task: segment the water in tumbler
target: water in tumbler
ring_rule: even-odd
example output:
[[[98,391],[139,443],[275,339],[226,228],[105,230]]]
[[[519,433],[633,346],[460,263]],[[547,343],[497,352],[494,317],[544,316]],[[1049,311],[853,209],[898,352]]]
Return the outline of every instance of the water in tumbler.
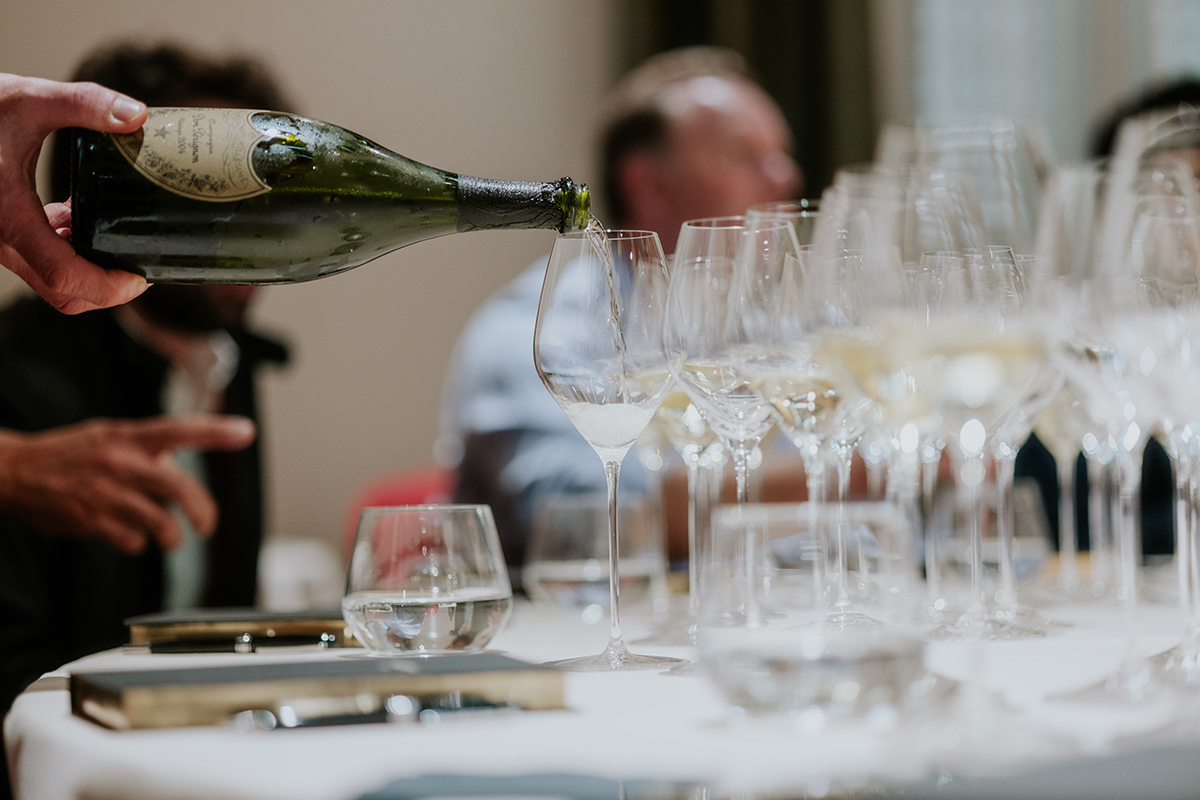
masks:
[[[486,587],[474,587],[439,593],[398,592],[383,590],[355,592],[346,596],[342,603],[344,618],[354,634],[366,648],[382,653],[428,653],[482,650],[504,625],[511,613],[512,601],[509,593]]]

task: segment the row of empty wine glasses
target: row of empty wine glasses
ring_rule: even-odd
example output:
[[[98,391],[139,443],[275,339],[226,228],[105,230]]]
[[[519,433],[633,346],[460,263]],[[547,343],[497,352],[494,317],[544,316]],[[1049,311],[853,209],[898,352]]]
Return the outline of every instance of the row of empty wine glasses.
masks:
[[[1131,405],[1121,394],[1144,395],[1143,381],[1129,377],[1126,353],[1139,345],[1110,333],[1098,338],[1079,324],[1103,315],[1102,292],[1061,282],[1053,258],[1037,268],[1005,247],[978,247],[992,227],[974,191],[971,172],[947,163],[915,158],[899,176],[877,168],[848,172],[825,194],[811,247],[801,246],[795,225],[771,227],[769,218],[708,220],[685,224],[662,317],[665,323],[663,364],[677,382],[673,406],[700,418],[723,443],[738,476],[739,500],[747,499],[747,456],[771,424],[787,432],[806,461],[811,498],[823,498],[824,464],[831,463],[841,489],[855,448],[871,453],[894,498],[914,508],[926,499],[944,448],[954,457],[958,487],[971,496],[972,530],[978,530],[984,482],[994,469],[1000,487],[1002,606],[989,608],[980,594],[980,568],[965,615],[946,617],[942,635],[1010,635],[1047,623],[1017,603],[1011,580],[1011,553],[1005,487],[1010,484],[1013,456],[1033,427],[1055,428],[1042,418],[1067,407],[1070,434],[1086,452],[1112,451],[1111,462],[1127,476],[1151,427],[1165,424],[1175,454],[1192,440],[1186,413],[1154,414],[1148,401],[1133,404],[1133,419],[1119,420]],[[1134,296],[1162,295],[1167,282],[1186,286],[1187,221],[1160,222],[1186,205],[1149,198],[1135,203],[1128,256],[1119,275],[1147,273],[1152,263],[1171,264],[1149,285],[1143,277]],[[839,557],[828,570],[840,624],[863,621],[848,605],[848,569]],[[1059,297],[1092,310],[1063,325],[1048,298]],[[821,515],[839,532],[841,502]],[[950,249],[910,259],[926,243]],[[709,446],[691,441],[691,464]],[[1118,553],[1137,547],[1124,537]],[[931,601],[941,599],[931,580]],[[1128,481],[1116,497],[1129,497]],[[1155,186],[1183,185],[1160,179]],[[1074,259],[1094,267],[1096,259]]]

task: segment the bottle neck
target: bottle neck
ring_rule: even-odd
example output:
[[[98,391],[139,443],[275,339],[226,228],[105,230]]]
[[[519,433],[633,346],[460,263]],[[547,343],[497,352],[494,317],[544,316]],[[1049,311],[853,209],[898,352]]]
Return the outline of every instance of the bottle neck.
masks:
[[[567,178],[554,183],[544,183],[492,180],[459,175],[458,180],[458,232],[493,229],[553,229],[563,233],[576,229],[580,209],[576,208],[574,185]]]

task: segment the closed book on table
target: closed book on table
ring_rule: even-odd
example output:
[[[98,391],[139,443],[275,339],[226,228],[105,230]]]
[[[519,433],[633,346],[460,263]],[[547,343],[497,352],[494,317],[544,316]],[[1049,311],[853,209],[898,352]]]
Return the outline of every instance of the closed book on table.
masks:
[[[293,612],[271,612],[248,608],[215,608],[160,612],[136,616],[125,620],[130,632],[130,643],[136,645],[152,645],[176,642],[226,642],[231,644],[248,636],[252,642],[267,643],[276,640],[300,643],[309,638],[314,644],[325,640],[332,646],[358,646],[357,640],[347,632],[341,609]]]
[[[114,729],[152,728],[224,724],[234,715],[247,710],[271,709],[282,702],[315,698],[343,698],[367,695],[382,698],[398,695],[422,696],[460,693],[482,702],[534,710],[563,708],[564,676],[560,671],[489,653],[403,658],[347,657],[302,662],[238,664],[193,668],[71,673],[70,682],[72,713]]]

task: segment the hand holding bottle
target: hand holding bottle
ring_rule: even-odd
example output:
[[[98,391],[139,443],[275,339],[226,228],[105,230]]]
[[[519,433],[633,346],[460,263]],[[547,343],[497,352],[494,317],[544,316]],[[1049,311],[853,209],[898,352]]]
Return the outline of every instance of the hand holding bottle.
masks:
[[[70,204],[57,203],[42,207],[35,188],[35,168],[43,141],[54,130],[65,127],[82,127],[105,132],[128,132],[138,129],[147,117],[144,104],[92,83],[64,83],[0,73],[0,263],[26,281],[36,292],[62,312],[73,313],[124,303],[141,293],[147,286],[145,279],[125,272],[105,270],[77,255],[69,243]]]

